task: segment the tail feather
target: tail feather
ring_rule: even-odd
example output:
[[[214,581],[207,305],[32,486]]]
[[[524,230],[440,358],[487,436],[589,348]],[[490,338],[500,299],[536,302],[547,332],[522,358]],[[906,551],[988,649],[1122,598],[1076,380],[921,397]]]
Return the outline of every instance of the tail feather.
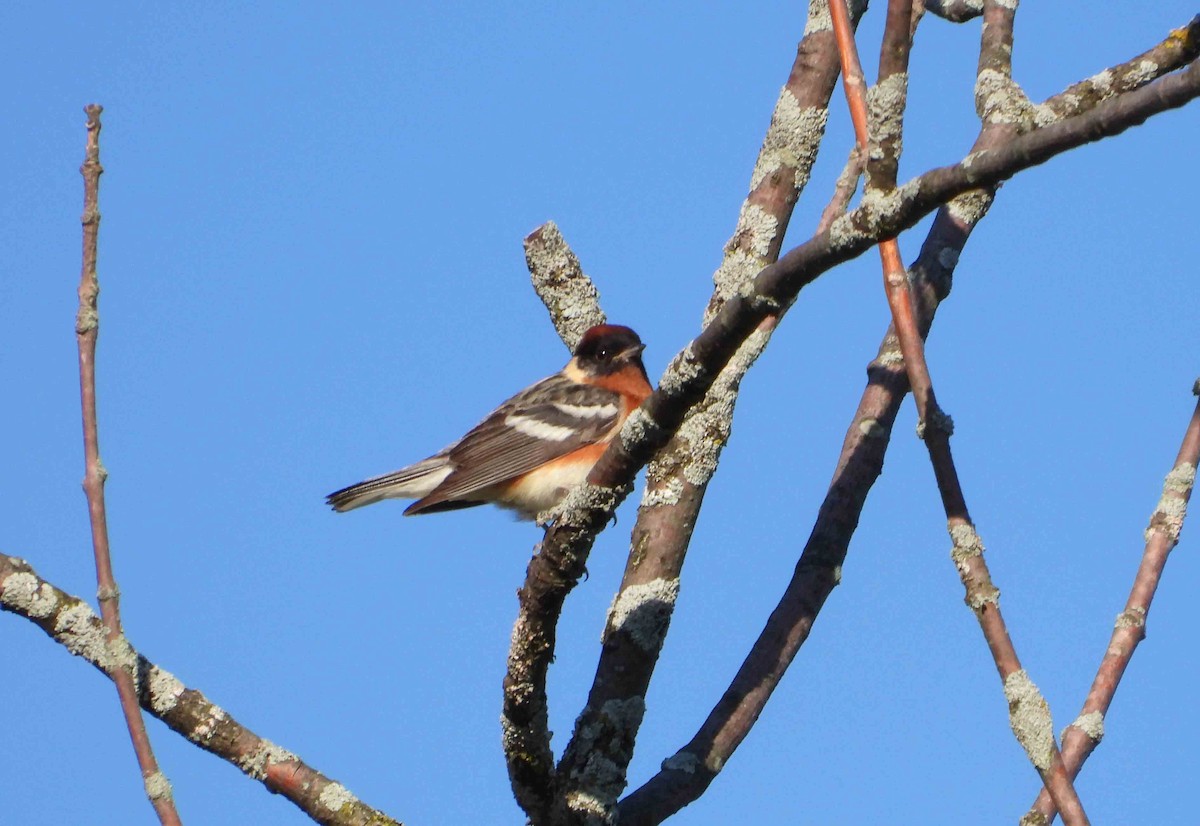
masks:
[[[369,479],[342,489],[328,495],[327,502],[335,511],[344,512],[389,498],[418,499],[430,494],[454,469],[445,456],[435,456],[393,472]]]

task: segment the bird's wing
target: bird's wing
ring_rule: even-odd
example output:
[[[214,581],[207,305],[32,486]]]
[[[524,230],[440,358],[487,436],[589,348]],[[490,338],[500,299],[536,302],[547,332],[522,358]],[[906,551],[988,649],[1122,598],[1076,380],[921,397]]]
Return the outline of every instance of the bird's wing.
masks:
[[[464,499],[489,486],[513,479],[559,457],[602,439],[618,422],[621,410],[621,396],[614,391],[572,381],[559,373],[533,385],[504,403],[449,450],[448,456],[455,469],[424,501],[429,503]]]

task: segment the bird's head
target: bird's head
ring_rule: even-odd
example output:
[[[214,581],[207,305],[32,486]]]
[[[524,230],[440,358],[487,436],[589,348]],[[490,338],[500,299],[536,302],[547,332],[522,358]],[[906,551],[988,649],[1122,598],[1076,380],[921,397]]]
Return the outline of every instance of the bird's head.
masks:
[[[585,332],[575,348],[573,362],[579,369],[592,376],[610,375],[633,365],[645,378],[646,374],[641,355],[645,346],[633,330],[625,326],[605,324],[592,327]]]

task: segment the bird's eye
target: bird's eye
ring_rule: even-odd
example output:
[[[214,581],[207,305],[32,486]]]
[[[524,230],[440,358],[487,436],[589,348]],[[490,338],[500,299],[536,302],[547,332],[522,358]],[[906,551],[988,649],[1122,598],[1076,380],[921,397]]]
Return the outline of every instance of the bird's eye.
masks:
[[[610,356],[610,351],[606,348],[601,348],[597,353],[597,358],[602,361],[608,360]]]

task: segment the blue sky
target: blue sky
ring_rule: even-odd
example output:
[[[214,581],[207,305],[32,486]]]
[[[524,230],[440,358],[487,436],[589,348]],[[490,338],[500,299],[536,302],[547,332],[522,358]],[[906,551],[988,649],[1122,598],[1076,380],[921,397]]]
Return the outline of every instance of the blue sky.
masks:
[[[804,19],[804,3],[580,7],[561,4],[113,4],[49,3],[0,11],[0,62],[9,81],[0,183],[0,380],[5,388],[0,546],[67,591],[89,597],[95,589],[84,503],[73,317],[78,274],[84,103],[102,102],[100,424],[113,550],[127,633],[146,656],[392,816],[411,824],[519,823],[499,746],[500,686],[519,584],[539,531],[490,508],[407,520],[395,504],[334,516],[321,501],[328,491],[425,456],[457,436],[510,393],[560,367],[566,356],[527,281],[520,239],[553,218],[598,284],[609,318],[641,332],[652,377],[694,333]],[[1145,527],[1193,406],[1198,285],[1194,154],[1200,107],[1192,106],[1011,181],[967,247],[928,350],[939,398],[956,420],[955,454],[1018,650],[1062,726],[1073,720],[1133,577]],[[954,571],[935,486],[908,407],[856,535],[840,586],[758,725],[707,793],[674,823],[1015,822],[1038,788],[1008,727],[999,683]],[[733,438],[702,513],[630,777],[638,785],[691,736],[734,672],[786,583],[819,504],[888,314],[874,254],[807,288],[745,384]],[[4,822],[152,823],[110,684],[20,618],[1,616]],[[1190,823],[1200,727],[1184,710],[1195,678],[1195,528],[1172,557],[1142,646],[1108,719],[1108,736],[1078,785],[1094,822]],[[1150,4],[1025,4],[1018,13],[1015,75],[1035,100],[1144,50],[1196,11],[1181,1]],[[979,27],[926,19],[915,48],[902,178],[961,157],[977,131],[971,94]],[[566,736],[591,682],[605,612],[621,575],[635,498],[592,552],[589,579],[569,598],[550,681],[552,728]],[[187,824],[309,822],[288,803],[150,720],[150,732]],[[848,119],[838,105],[812,184],[797,210],[788,247],[808,237],[851,143]],[[859,33],[871,76],[883,12],[878,2]],[[925,224],[900,239],[906,260],[916,257]]]

